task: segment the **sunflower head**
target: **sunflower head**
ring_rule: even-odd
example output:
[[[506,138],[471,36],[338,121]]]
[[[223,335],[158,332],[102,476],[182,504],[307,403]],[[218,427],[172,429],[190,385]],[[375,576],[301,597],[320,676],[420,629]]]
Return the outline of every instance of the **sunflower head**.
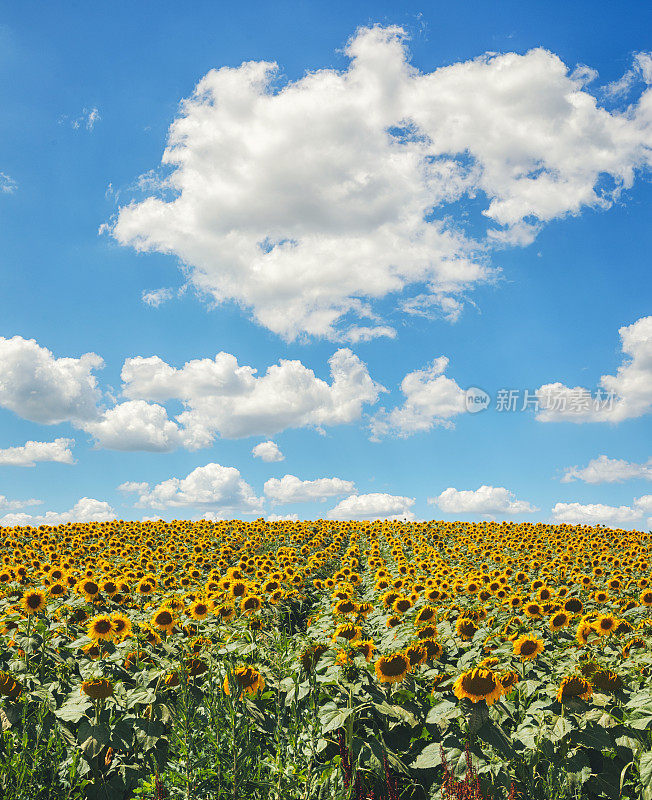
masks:
[[[484,699],[488,705],[492,705],[504,692],[503,686],[498,675],[489,669],[476,668],[463,673],[454,681],[453,692],[460,699],[468,699],[475,703]]]
[[[557,694],[557,699],[560,703],[566,700],[580,698],[586,700],[590,698],[593,692],[591,684],[584,678],[577,675],[564,677],[561,682]]]
[[[592,627],[595,632],[600,636],[604,636],[609,635],[614,632],[617,626],[618,622],[616,618],[609,614],[600,614],[593,624]]]
[[[333,640],[339,638],[343,638],[351,642],[360,638],[361,632],[361,627],[348,623],[344,623],[337,627],[333,635]]]
[[[87,636],[95,641],[102,640],[109,640],[113,638],[114,634],[114,627],[111,617],[104,614],[99,614],[92,618],[88,625]]]
[[[462,640],[466,641],[471,639],[479,629],[473,620],[466,617],[460,617],[456,623],[455,630]]]
[[[107,698],[113,694],[113,685],[109,680],[103,679],[92,679],[84,681],[81,685],[81,692],[82,692],[91,698],[97,700]]]
[[[0,672],[0,695],[6,697],[10,700],[14,700],[18,698],[22,691],[22,687],[13,677],[10,673],[4,672]]]
[[[243,694],[252,695],[264,689],[265,683],[262,675],[250,665],[245,667],[240,667],[235,669],[232,676],[236,691],[236,696],[239,697]],[[224,681],[223,687],[225,694],[231,695],[232,689],[227,675]]]
[[[525,636],[522,636],[513,641],[513,650],[514,654],[524,660],[529,660],[534,658],[544,650],[544,646],[543,641],[532,635]]]
[[[35,590],[29,590],[25,592],[22,598],[21,605],[24,612],[29,615],[36,613],[42,609],[45,605],[46,599],[45,593],[39,590],[33,589]]]
[[[166,607],[162,607],[152,616],[150,624],[158,630],[162,630],[167,632],[171,632],[175,625],[176,621],[173,611]]]
[[[608,669],[597,669],[592,675],[590,679],[593,687],[604,693],[612,693],[622,688],[623,682],[618,674]]]
[[[388,656],[381,656],[375,663],[375,672],[378,680],[382,683],[390,683],[399,682],[404,679],[410,669],[410,660],[404,653],[396,653]]]

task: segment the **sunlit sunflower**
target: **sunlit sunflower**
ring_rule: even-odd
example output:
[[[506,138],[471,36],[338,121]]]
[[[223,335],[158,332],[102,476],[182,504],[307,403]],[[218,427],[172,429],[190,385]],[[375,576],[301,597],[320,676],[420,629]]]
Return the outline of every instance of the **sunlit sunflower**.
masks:
[[[652,606],[652,590],[648,589],[640,593],[639,601],[641,605],[648,607]]]
[[[523,612],[528,618],[535,619],[542,617],[543,611],[542,606],[536,602],[526,602],[523,607]]]
[[[21,602],[21,606],[24,612],[28,615],[36,613],[45,607],[46,597],[45,592],[35,589],[26,591],[23,596]]]
[[[360,638],[361,632],[361,627],[349,623],[345,623],[338,626],[335,631],[332,637],[334,641],[338,638],[343,638],[349,641],[354,641]]]
[[[407,674],[410,668],[410,663],[408,657],[402,653],[396,653],[388,656],[381,656],[375,663],[374,668],[378,681],[382,683],[388,683],[401,682]]]
[[[612,634],[617,626],[617,619],[609,614],[600,614],[592,625],[593,630],[600,636],[604,636]]]
[[[95,581],[88,579],[80,581],[76,586],[77,591],[90,601],[94,599],[99,593],[100,589],[99,585]]]
[[[443,648],[441,643],[431,638],[420,639],[419,644],[426,649],[426,660],[431,661],[440,659],[443,654]]]
[[[251,614],[260,610],[262,606],[262,599],[258,595],[250,594],[242,598],[241,603],[241,610],[244,615]]]
[[[392,608],[395,613],[404,613],[409,610],[412,606],[412,602],[409,598],[405,597],[399,597],[392,603]]]
[[[265,683],[262,674],[250,666],[236,668],[233,673],[233,682],[237,688],[237,695],[239,698],[242,694],[253,695],[264,689]],[[228,677],[225,677],[223,687],[225,694],[231,695],[231,689]]]
[[[564,628],[568,626],[570,620],[570,616],[567,612],[563,611],[559,611],[551,617],[548,624],[551,630],[555,632]]]
[[[427,649],[420,643],[408,647],[403,651],[410,663],[410,668],[413,668],[425,662],[428,656]]]
[[[162,606],[151,618],[150,623],[153,628],[170,633],[176,624],[176,620],[174,614],[171,609]]]
[[[115,613],[111,615],[111,620],[115,638],[121,640],[122,640],[131,635],[132,629],[132,624],[130,619],[126,616],[120,613]]]
[[[563,605],[563,609],[568,613],[574,615],[581,614],[583,610],[583,604],[579,598],[575,597],[570,597],[566,599]]]
[[[475,668],[462,673],[455,681],[453,687],[454,694],[460,699],[466,698],[470,700],[474,703],[484,699],[488,705],[492,705],[503,693],[503,687],[498,675],[489,669]]]
[[[375,646],[372,640],[362,640],[364,641],[355,642],[353,646],[356,652],[362,654],[365,658],[367,662],[371,661],[375,652]]]
[[[528,635],[526,636],[522,636],[513,641],[513,650],[514,654],[524,660],[528,660],[533,659],[544,650],[544,643],[533,635]]]
[[[518,672],[511,670],[505,672],[500,675],[500,681],[506,694],[513,690],[520,679]]]
[[[87,631],[87,636],[95,641],[112,639],[114,634],[114,629],[112,621],[110,617],[104,614],[98,614],[89,621]]]
[[[194,600],[188,609],[188,613],[192,619],[200,621],[206,619],[208,616],[210,611],[209,604],[202,600]]]
[[[564,700],[580,698],[586,700],[590,698],[593,692],[592,686],[587,680],[580,676],[576,675],[564,677],[560,684],[557,694],[557,700],[564,703]]]
[[[430,622],[435,619],[436,614],[436,610],[431,606],[427,605],[419,611],[415,618],[415,625],[422,625]]]
[[[220,621],[226,622],[230,621],[235,615],[235,609],[232,605],[228,604],[223,604],[215,607],[214,611]]]

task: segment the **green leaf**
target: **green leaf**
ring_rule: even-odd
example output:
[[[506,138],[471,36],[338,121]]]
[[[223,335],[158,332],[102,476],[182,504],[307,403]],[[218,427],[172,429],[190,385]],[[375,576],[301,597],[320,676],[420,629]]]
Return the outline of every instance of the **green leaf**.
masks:
[[[441,743],[431,743],[426,746],[415,760],[409,765],[413,768],[418,769],[431,769],[440,766],[442,762],[441,757]]]
[[[324,734],[342,727],[348,718],[353,713],[353,709],[347,708],[343,709],[329,710],[321,714],[320,719],[322,727],[322,734]]]
[[[641,755],[639,763],[639,772],[641,782],[645,790],[652,791],[652,751],[647,751]]]
[[[92,707],[92,703],[84,696],[81,696],[67,700],[60,708],[55,710],[54,713],[61,721],[77,723],[85,716],[88,710]]]

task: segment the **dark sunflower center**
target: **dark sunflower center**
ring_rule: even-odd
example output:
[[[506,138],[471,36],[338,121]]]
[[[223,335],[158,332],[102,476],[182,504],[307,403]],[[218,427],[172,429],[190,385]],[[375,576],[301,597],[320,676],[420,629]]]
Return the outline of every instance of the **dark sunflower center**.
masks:
[[[408,665],[406,659],[400,655],[396,655],[383,659],[380,664],[380,671],[384,676],[393,677],[403,674],[406,670]]]
[[[36,609],[41,605],[42,599],[40,595],[36,594],[32,594],[27,597],[27,605],[32,609]]]
[[[111,629],[112,625],[109,620],[101,619],[96,622],[94,626],[95,631],[98,633],[104,634],[108,633]]]
[[[521,644],[520,651],[521,655],[531,655],[537,650],[537,646],[536,642],[528,640]]]
[[[467,693],[476,696],[486,696],[492,693],[496,688],[496,682],[492,676],[488,676],[473,674],[465,677],[463,681],[463,687]]]
[[[156,620],[159,625],[170,625],[173,619],[171,613],[166,611],[158,613]]]

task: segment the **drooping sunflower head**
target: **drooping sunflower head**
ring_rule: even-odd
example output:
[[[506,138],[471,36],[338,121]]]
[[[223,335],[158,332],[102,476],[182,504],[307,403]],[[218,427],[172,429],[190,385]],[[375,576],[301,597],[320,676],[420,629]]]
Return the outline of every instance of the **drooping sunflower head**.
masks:
[[[82,682],[80,691],[95,700],[104,699],[112,695],[114,690],[113,685],[109,680],[103,679],[92,679]]]
[[[115,637],[121,640],[130,635],[132,630],[132,624],[130,619],[126,616],[120,613],[115,613],[111,616],[111,620]]]
[[[426,660],[431,661],[440,659],[443,654],[443,648],[441,643],[432,638],[423,638],[425,639],[420,639],[419,644],[426,649]]]
[[[329,649],[325,644],[314,644],[305,648],[300,655],[299,659],[305,672],[309,673],[313,671],[322,655]]]
[[[586,700],[591,697],[593,690],[591,684],[584,678],[577,675],[564,677],[560,684],[557,694],[557,700],[562,703],[566,700],[580,698]]]
[[[644,639],[640,637],[634,637],[629,640],[623,648],[623,657],[627,658],[629,655],[631,650],[635,648],[645,648],[646,644]]]
[[[455,628],[457,635],[465,641],[470,640],[479,629],[473,620],[466,617],[461,617],[457,620]]]
[[[420,643],[407,647],[404,652],[410,663],[410,667],[411,669],[425,662],[428,655],[427,649]]]
[[[399,597],[392,603],[392,608],[395,613],[404,613],[409,610],[412,606],[412,601],[407,597]]]
[[[263,676],[255,669],[250,666],[236,668],[233,673],[233,682],[236,688],[236,696],[239,697],[243,694],[252,695],[264,689],[265,683]],[[224,681],[223,687],[225,694],[231,695],[232,689],[230,685],[228,675]]]
[[[520,678],[519,673],[513,670],[504,672],[500,676],[500,681],[506,694],[514,689]]]
[[[418,625],[422,625],[430,622],[435,619],[436,614],[436,610],[431,606],[427,605],[419,611],[420,612],[416,615],[415,622]]]
[[[612,693],[622,688],[623,682],[618,674],[608,669],[598,669],[591,675],[591,682],[594,688],[605,693]]]
[[[359,639],[361,634],[361,627],[348,623],[344,623],[337,627],[333,635],[333,640],[339,638],[343,638],[349,641],[353,641]]]
[[[367,662],[371,660],[374,654],[375,650],[375,646],[372,640],[365,640],[354,643],[354,648],[357,653],[364,655]]]
[[[453,690],[456,696],[460,699],[468,699],[475,703],[484,699],[488,705],[492,705],[503,693],[503,686],[498,675],[489,669],[480,668],[476,668],[462,673],[454,682]]]
[[[0,672],[0,695],[6,697],[10,700],[14,700],[18,698],[22,691],[22,687],[14,678],[10,673],[4,672]]]
[[[570,615],[565,611],[559,611],[550,618],[549,622],[549,626],[552,631],[555,632],[564,628],[568,626],[570,619]]]
[[[581,614],[583,610],[583,603],[579,598],[575,597],[570,597],[563,603],[563,609],[568,613],[574,615]]]
[[[375,673],[379,682],[384,683],[391,683],[403,681],[410,668],[410,662],[407,656],[402,653],[397,653],[387,656],[381,656],[375,663]]]

